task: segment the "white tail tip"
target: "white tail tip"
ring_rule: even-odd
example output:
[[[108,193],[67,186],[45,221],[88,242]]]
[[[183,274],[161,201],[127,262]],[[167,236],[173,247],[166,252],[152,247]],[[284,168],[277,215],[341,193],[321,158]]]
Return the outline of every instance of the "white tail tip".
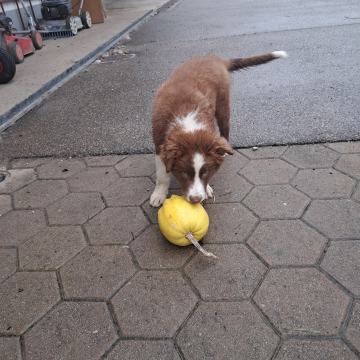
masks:
[[[271,53],[273,54],[272,55],[276,58],[288,58],[288,55],[286,51],[275,51]]]

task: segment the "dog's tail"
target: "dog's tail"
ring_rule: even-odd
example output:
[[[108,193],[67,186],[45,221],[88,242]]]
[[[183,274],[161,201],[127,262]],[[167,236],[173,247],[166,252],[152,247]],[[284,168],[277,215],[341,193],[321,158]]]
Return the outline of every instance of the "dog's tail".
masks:
[[[228,60],[228,70],[231,72],[243,69],[249,67],[267,63],[273,60],[281,58],[287,58],[288,56],[286,52],[284,51],[275,51],[270,53],[251,57],[243,58],[237,58]]]

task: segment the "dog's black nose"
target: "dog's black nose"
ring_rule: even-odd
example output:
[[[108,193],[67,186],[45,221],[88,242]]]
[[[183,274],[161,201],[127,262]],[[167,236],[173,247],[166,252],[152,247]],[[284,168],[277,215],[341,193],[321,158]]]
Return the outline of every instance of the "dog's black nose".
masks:
[[[189,199],[191,203],[196,204],[201,202],[201,197],[197,196],[190,196]]]

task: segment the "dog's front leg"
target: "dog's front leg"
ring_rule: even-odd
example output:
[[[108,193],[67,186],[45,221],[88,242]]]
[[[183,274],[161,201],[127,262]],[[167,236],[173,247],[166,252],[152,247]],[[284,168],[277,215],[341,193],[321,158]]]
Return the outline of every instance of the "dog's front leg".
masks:
[[[154,207],[158,207],[163,204],[167,196],[170,182],[170,173],[167,173],[165,165],[158,154],[155,156],[156,174],[156,185],[154,190],[150,198],[150,205]]]
[[[207,198],[213,198],[213,199],[215,198],[214,193],[214,191],[212,187],[208,184],[207,183],[206,190]]]

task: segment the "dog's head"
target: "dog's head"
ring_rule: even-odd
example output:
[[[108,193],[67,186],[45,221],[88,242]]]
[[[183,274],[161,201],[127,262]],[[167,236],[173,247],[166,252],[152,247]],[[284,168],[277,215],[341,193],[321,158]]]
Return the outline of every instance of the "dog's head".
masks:
[[[190,202],[195,203],[199,203],[207,198],[207,193],[206,191],[209,181],[219,168],[223,161],[226,154],[233,155],[233,150],[231,146],[224,137],[216,136],[212,132],[203,131],[199,131],[192,133],[174,132],[169,136],[164,144],[160,148],[160,156],[165,165],[167,172],[172,172],[179,183],[183,193]]]

